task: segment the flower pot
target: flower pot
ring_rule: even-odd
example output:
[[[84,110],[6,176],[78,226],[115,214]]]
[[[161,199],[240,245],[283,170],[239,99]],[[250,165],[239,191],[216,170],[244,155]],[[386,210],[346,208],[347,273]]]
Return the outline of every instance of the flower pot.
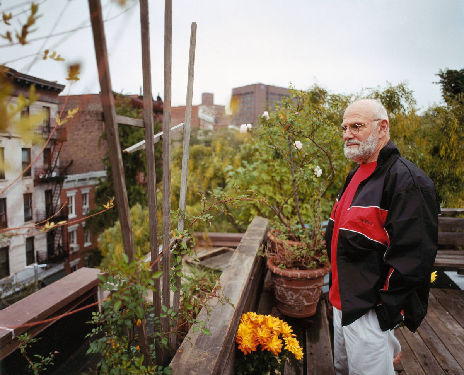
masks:
[[[329,271],[329,267],[303,270],[295,269],[281,269],[274,264],[272,258],[268,258],[267,262],[267,266],[271,273],[274,290],[275,299],[277,304],[276,306],[281,313],[287,316],[297,318],[304,318],[312,316],[316,314],[317,305],[321,295],[324,277]]]

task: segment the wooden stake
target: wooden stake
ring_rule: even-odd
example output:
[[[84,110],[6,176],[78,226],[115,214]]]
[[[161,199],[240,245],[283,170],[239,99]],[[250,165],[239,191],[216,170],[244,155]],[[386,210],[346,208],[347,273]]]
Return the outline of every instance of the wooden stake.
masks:
[[[116,121],[115,106],[111,83],[103,20],[100,0],[89,0],[89,6],[96,58],[101,91],[100,95],[103,109],[105,129],[107,136],[108,152],[110,160],[114,183],[116,205],[121,228],[123,243],[126,254],[131,262],[134,257],[134,245],[125,180],[119,139],[118,128]]]
[[[163,205],[162,209],[163,217],[163,249],[164,253],[163,258],[163,280],[162,301],[164,306],[168,309],[170,308],[170,216],[170,179],[171,175],[170,170],[170,134],[171,110],[171,85],[172,51],[172,0],[165,0],[165,24],[164,47],[164,92],[163,115],[163,139],[162,146],[163,168]],[[166,334],[170,331],[169,322],[169,316],[161,319],[161,324],[162,332]]]
[[[140,0],[141,39],[142,49],[143,92],[144,123],[145,127],[145,147],[147,167],[148,183],[148,197],[149,223],[151,258],[152,262],[159,256],[158,234],[157,203],[156,190],[156,174],[153,135],[154,130],[153,117],[152,83],[151,78],[150,43],[149,14],[148,0]],[[154,279],[153,302],[156,317],[160,318],[161,312],[161,304],[160,281],[159,277]],[[152,274],[159,270],[159,263],[152,263],[152,269]],[[160,352],[158,350],[157,357],[159,359]]]
[[[184,230],[184,215],[186,207],[187,178],[188,174],[189,148],[190,138],[191,122],[192,102],[193,92],[194,70],[195,53],[196,43],[196,33],[197,25],[194,21],[191,25],[188,76],[188,81],[186,101],[186,107],[183,146],[183,152],[181,178],[181,185],[179,203],[179,207],[181,214],[178,224],[178,231],[181,232]],[[176,276],[176,290],[174,294],[173,307],[173,311],[178,315],[180,302],[181,277]],[[176,337],[175,333],[171,337],[171,349],[175,349],[176,343]],[[173,327],[177,327],[176,323]],[[177,317],[176,322],[177,324],[178,319]]]

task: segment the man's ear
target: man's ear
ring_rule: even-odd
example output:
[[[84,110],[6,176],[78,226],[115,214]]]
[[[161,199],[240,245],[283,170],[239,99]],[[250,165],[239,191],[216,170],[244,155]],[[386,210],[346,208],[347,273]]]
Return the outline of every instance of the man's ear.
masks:
[[[389,123],[388,120],[384,119],[380,121],[378,125],[379,129],[380,135],[383,136],[387,134],[388,134],[389,127]]]

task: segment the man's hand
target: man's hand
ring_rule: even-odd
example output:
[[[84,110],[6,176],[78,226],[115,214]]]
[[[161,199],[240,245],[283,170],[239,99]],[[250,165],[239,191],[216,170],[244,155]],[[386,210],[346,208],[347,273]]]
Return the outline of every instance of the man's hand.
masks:
[[[401,353],[402,352],[398,353],[399,354],[395,356],[393,360],[393,365],[395,366],[399,364],[401,360]]]

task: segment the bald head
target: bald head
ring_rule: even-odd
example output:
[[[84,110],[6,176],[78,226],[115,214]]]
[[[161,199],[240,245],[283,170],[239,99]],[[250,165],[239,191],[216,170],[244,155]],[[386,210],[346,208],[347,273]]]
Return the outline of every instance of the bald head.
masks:
[[[387,112],[385,108],[379,100],[373,99],[361,99],[355,101],[349,105],[345,111],[345,115],[347,112],[352,113],[350,112],[366,116],[367,116],[373,120],[384,120],[389,121]]]

